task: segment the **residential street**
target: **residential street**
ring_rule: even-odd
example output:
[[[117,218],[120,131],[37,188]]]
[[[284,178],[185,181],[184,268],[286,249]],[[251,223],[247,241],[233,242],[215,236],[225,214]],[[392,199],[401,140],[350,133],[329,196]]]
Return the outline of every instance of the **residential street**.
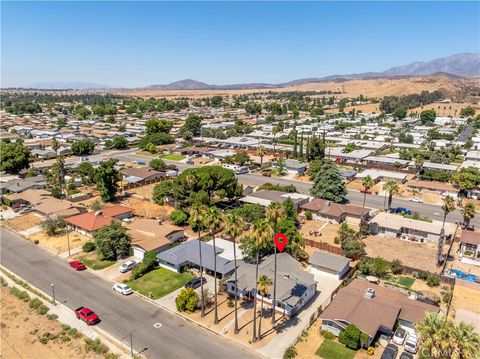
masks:
[[[2,228],[0,232],[0,256],[1,264],[30,283],[47,293],[51,293],[51,282],[55,287],[55,296],[57,301],[63,303],[72,310],[80,306],[88,306],[100,316],[102,322],[97,325],[129,346],[129,333],[133,333],[134,349],[149,358],[256,358],[256,354],[184,320],[183,320],[135,295],[125,297],[112,291],[111,284],[102,280],[88,271],[78,272],[71,269],[66,261],[52,255],[17,235]],[[154,323],[161,323],[161,328],[155,329]]]

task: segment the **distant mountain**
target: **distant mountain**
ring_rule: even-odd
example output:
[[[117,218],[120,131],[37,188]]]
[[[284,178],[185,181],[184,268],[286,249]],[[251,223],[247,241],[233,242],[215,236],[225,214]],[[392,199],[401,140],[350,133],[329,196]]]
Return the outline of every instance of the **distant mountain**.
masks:
[[[425,62],[416,62],[403,66],[393,67],[385,71],[381,72],[382,75],[387,76],[423,76],[430,75],[441,72],[455,75],[465,77],[477,76],[480,75],[480,53],[463,53],[441,58],[440,58]]]
[[[255,89],[259,88],[278,87],[275,85],[260,83],[237,84],[227,85],[212,85],[202,82],[197,81],[190,79],[186,79],[166,84],[161,84],[148,86],[142,89],[167,90],[204,90],[208,89],[212,90],[217,89]]]
[[[63,89],[96,89],[107,88],[111,87],[106,85],[95,83],[73,82],[65,82],[54,81],[50,82],[40,82],[25,86],[25,88],[44,89],[54,90]]]

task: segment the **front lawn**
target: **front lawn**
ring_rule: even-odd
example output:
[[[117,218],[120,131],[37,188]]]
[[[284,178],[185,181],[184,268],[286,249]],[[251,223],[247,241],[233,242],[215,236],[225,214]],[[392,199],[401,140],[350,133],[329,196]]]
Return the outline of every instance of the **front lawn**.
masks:
[[[393,285],[402,287],[406,289],[410,289],[416,280],[415,278],[406,276],[390,276],[387,280],[387,282],[385,282]]]
[[[155,269],[139,278],[135,280],[131,280],[125,281],[132,289],[148,297],[152,294],[153,299],[158,299],[182,287],[190,280],[194,278],[194,276],[187,272],[181,273],[177,273],[161,267],[156,269]]]
[[[79,261],[80,260],[88,267],[94,270],[100,270],[108,267],[116,263],[116,261],[112,260],[104,260],[100,259],[96,253],[94,252],[93,252],[86,255],[79,257]]]
[[[184,159],[185,157],[185,156],[178,154],[170,154],[160,157],[165,160],[180,161]]]
[[[356,351],[347,348],[343,345],[336,342],[332,340],[325,340],[321,345],[315,353],[322,358],[327,359],[352,359],[356,356]]]

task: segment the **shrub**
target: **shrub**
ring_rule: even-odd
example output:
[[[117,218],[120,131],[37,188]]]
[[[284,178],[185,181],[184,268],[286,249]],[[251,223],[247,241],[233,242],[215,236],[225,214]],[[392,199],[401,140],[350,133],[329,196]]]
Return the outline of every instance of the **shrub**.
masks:
[[[37,313],[40,315],[44,315],[48,312],[49,308],[43,304],[41,304],[37,309]]]
[[[62,219],[58,218],[48,218],[41,222],[41,226],[49,236],[57,236],[61,234],[67,226],[66,222]]]
[[[428,275],[426,282],[429,287],[434,287],[439,286],[440,282],[440,277],[437,275]]]
[[[54,340],[58,338],[58,336],[49,332],[44,332],[39,338],[40,343],[44,344],[45,346],[50,340]]]
[[[70,328],[71,330],[71,327],[69,325],[65,324],[61,324],[61,326],[62,330],[67,332]]]
[[[297,351],[295,347],[295,346],[291,345],[293,346],[288,347],[285,351],[283,357],[283,359],[292,359],[296,357],[297,355]]]
[[[69,328],[66,332],[66,334],[70,336],[75,338],[81,335],[79,334],[77,329],[75,328]]]
[[[132,279],[137,279],[142,276],[148,272],[148,267],[142,262],[132,270],[132,276],[131,274]]]
[[[401,264],[401,261],[397,259],[396,259],[392,261],[390,265],[390,268],[393,274],[397,275],[402,273],[403,272],[403,268]]]
[[[86,339],[85,340],[85,351],[90,352],[88,351],[92,351],[98,354],[105,354],[109,351],[108,347],[104,344],[98,339],[93,340],[88,338]]]
[[[105,355],[104,359],[116,359],[120,358],[120,355],[118,354],[112,353],[110,352]],[[135,359],[135,356],[134,357]]]
[[[17,297],[19,299],[25,301],[23,302],[27,302],[31,299],[26,291],[22,291],[16,287],[12,287],[10,290],[10,293]]]
[[[336,336],[332,333],[329,331],[325,330],[321,330],[321,335],[326,339],[330,340],[334,340]]]
[[[192,312],[196,309],[198,300],[198,296],[194,290],[193,288],[185,288],[187,289],[182,289],[181,291],[175,299],[176,307],[179,312],[188,311]]]
[[[312,220],[313,216],[312,217],[312,212],[310,210],[306,210],[308,211],[305,211],[305,218],[308,220]]]
[[[35,309],[37,309],[41,304],[42,306],[42,301],[37,298],[34,298],[29,301],[29,307]]]
[[[367,333],[363,332],[361,332],[360,338],[360,342],[362,346],[362,347],[366,347],[367,346],[370,339],[369,335]]]
[[[170,218],[175,225],[185,225],[187,222],[188,218],[186,214],[182,211],[178,210],[176,210],[171,213]]]
[[[234,307],[234,301],[230,299],[227,301],[227,306],[231,308]]]
[[[449,303],[452,297],[452,291],[450,290],[444,290],[442,291],[441,292],[441,297],[443,302],[447,304]]]
[[[367,351],[367,354],[371,356],[375,353],[375,349],[373,347],[369,347]]]
[[[343,344],[348,348],[355,350],[357,350],[359,347],[361,333],[360,329],[355,326],[351,324],[345,328],[345,330],[340,333],[339,338],[339,342]]]
[[[5,279],[1,276],[0,277],[0,284],[3,286],[7,286],[7,283]]]
[[[90,241],[88,242],[87,242],[82,246],[82,250],[87,253],[90,252],[94,251],[96,247],[94,242]]]
[[[54,314],[47,314],[46,316],[48,319],[53,321],[54,320],[58,319],[58,315]]]

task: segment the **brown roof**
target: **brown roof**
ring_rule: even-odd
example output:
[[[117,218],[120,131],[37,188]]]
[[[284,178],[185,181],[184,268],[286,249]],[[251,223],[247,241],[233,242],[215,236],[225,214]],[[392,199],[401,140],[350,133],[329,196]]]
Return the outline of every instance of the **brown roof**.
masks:
[[[362,279],[355,279],[348,286],[341,289],[339,291],[331,303],[321,315],[320,319],[343,320],[353,324],[371,336],[375,336],[380,326],[393,330],[397,318],[416,323],[422,319],[427,311],[438,312],[439,308],[435,306],[411,299],[406,294],[374,284]],[[364,297],[367,288],[371,288],[375,290],[375,294],[373,298],[369,299]]]
[[[73,203],[69,201],[65,200],[58,199],[53,197],[47,197],[42,201],[38,204],[33,207],[38,212],[48,215],[52,215],[52,214],[60,216],[65,216],[77,214],[82,212],[81,209],[83,207],[73,205]]]
[[[302,208],[323,214],[328,216],[340,218],[344,214],[358,216],[365,215],[370,211],[367,209],[363,209],[362,207],[353,205],[344,205],[322,199],[316,198],[308,203],[303,205]]]
[[[133,210],[130,208],[124,206],[116,205],[117,206],[106,207],[99,211],[85,213],[70,217],[65,220],[69,223],[88,231],[95,231],[101,228],[106,225],[109,225],[114,219],[115,221],[115,216],[131,213]]]
[[[477,245],[480,245],[480,232],[476,232],[464,230],[462,230],[462,233],[459,240],[461,243],[465,243]]]
[[[113,217],[125,214],[131,213],[134,209],[125,206],[117,205],[113,205],[115,206],[106,207],[101,210],[102,214],[105,216],[109,217]]]
[[[459,191],[456,187],[449,183],[440,182],[436,181],[428,181],[410,180],[407,184],[407,186],[412,187],[430,188],[431,189],[447,191]]]
[[[172,242],[166,237],[174,232],[183,231],[182,228],[174,225],[166,224],[160,224],[155,220],[143,218],[139,218],[126,226],[129,228],[132,239],[132,244],[142,248],[146,251],[154,250],[160,247],[171,243]]]
[[[5,195],[5,199],[6,198],[12,201],[21,200],[26,201],[33,205],[39,204],[41,202],[52,195],[48,191],[41,189],[28,189],[24,191],[19,193],[16,193]]]

